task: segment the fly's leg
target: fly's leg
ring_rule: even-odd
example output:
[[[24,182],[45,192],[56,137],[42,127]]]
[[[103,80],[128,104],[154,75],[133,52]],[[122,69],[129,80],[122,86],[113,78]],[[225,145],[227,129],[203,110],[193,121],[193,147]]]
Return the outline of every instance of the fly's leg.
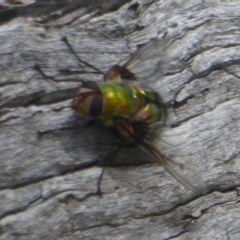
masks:
[[[101,174],[97,182],[97,188],[96,195],[99,195],[97,196],[102,197],[101,184],[102,179],[104,172],[106,168],[107,167],[103,167]]]
[[[50,76],[45,73],[44,72],[41,67],[37,64],[35,64],[35,66],[33,68],[34,70],[40,73],[40,75],[42,75],[45,79],[49,79],[55,82],[60,82],[54,78]]]
[[[132,139],[132,127],[130,122],[126,119],[119,118],[117,119],[116,119],[112,122],[111,127],[116,135],[117,135],[121,140],[123,142],[118,144],[116,149],[108,154],[108,155],[104,160],[99,163],[99,166],[103,166],[103,169],[101,174],[98,180],[97,185],[97,192],[96,192],[101,198],[102,194],[101,187],[101,182],[106,168],[108,163],[113,160],[123,146],[126,147],[132,146],[136,144],[135,143],[134,139]]]
[[[57,83],[62,82],[81,82],[81,80],[79,79],[73,78],[69,78],[61,80],[58,80],[53,77],[46,74],[38,64],[35,64],[33,68],[33,69],[39,73],[44,77],[42,78],[48,79]]]
[[[122,144],[118,144],[116,149],[108,154],[108,156],[102,161],[98,162],[98,166],[102,166],[103,168],[100,176],[97,183],[97,189],[96,194],[100,196],[101,197],[102,197],[101,184],[102,179],[105,171],[107,167],[107,163],[112,162],[110,161],[114,161],[113,160],[120,150],[122,146]]]
[[[138,145],[144,139],[147,130],[145,124],[138,119],[134,119],[133,121],[123,118],[117,118],[113,120],[112,121],[111,126],[109,126],[120,139],[122,143],[118,143],[117,148],[109,154],[108,155],[104,160],[104,161],[99,162],[99,166],[103,166],[103,169],[97,183],[97,194],[101,196],[102,194],[101,187],[101,183],[106,167],[109,166],[109,162],[112,162],[122,147],[132,147]]]
[[[67,46],[79,62],[82,63],[92,69],[96,71],[95,73],[96,73],[100,74],[104,76],[105,74],[100,70],[89,63],[83,60],[78,56],[69,42],[67,38],[68,37],[63,37],[62,40]]]
[[[81,63],[90,68],[94,70],[94,72],[88,72],[91,73],[100,74],[104,76],[106,75],[102,72],[102,71],[95,67],[91,64],[83,60],[78,56],[69,42],[67,38],[68,37],[63,37],[62,40],[70,50],[74,56],[75,56],[79,63]],[[49,79],[55,82],[67,82],[65,81],[72,82],[78,82],[79,80],[75,78],[73,79],[69,79],[69,77],[66,81],[66,79],[62,80],[57,80],[53,77],[48,75],[45,73],[44,72],[38,64],[36,64],[33,68],[43,76],[44,78]],[[86,73],[86,71],[80,71],[80,73]],[[63,70],[59,72],[64,72]]]

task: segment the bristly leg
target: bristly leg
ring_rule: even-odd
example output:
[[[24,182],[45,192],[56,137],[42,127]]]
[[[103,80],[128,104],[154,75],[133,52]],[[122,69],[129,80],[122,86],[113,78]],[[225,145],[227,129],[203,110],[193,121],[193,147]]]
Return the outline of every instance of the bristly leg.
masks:
[[[38,64],[34,64],[36,65],[33,67],[33,69],[41,74],[44,78],[49,79],[55,82],[59,82],[59,81],[52,77],[44,73],[40,66]]]
[[[108,154],[106,158],[103,160],[98,162],[98,166],[102,166],[103,168],[100,176],[97,183],[97,189],[96,194],[100,196],[101,197],[102,197],[101,184],[102,179],[106,168],[107,168],[107,163],[112,162],[115,157],[118,153],[122,147],[123,146],[122,144],[118,144],[116,149]]]
[[[40,76],[41,74],[44,78],[49,79],[53,81],[58,83],[61,82],[81,82],[82,80],[75,78],[70,78],[59,80],[55,79],[54,77],[50,76],[45,73],[44,72],[41,67],[37,64],[35,64],[33,68],[36,71],[40,73]]]
[[[100,70],[87,62],[81,59],[80,58],[76,53],[71,45],[68,40],[67,37],[63,37],[62,40],[67,45],[70,50],[74,55],[80,63],[82,63],[96,71],[98,73],[104,76],[106,74],[104,73]]]

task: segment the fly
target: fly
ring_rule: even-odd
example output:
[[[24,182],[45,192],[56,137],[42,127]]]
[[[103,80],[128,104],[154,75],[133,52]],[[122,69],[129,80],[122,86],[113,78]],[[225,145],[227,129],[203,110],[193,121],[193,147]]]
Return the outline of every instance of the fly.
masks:
[[[196,186],[196,182],[199,183],[195,173],[190,177],[184,175],[179,168],[178,171],[173,168],[170,160],[151,143],[152,139],[156,134],[154,133],[156,128],[162,128],[166,122],[167,116],[167,109],[161,97],[157,92],[150,90],[146,87],[147,83],[150,78],[160,79],[167,70],[168,65],[166,61],[167,56],[166,45],[166,41],[155,39],[141,47],[127,59],[110,68],[108,72],[104,75],[104,81],[99,82],[91,81],[81,81],[82,84],[71,104],[72,109],[81,114],[87,117],[101,121],[106,126],[113,129],[126,145],[137,145],[148,154],[180,183],[190,190],[198,194],[204,194],[203,187]],[[102,72],[90,64],[83,61],[74,53],[79,60],[99,73],[103,74]],[[66,38],[64,40],[71,49],[74,52]]]

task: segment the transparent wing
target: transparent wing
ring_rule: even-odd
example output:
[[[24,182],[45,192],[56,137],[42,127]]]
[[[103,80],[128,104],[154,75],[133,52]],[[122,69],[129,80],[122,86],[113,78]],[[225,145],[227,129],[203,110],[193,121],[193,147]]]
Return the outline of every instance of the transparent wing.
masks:
[[[145,111],[141,116],[141,111],[137,114],[135,116],[136,119],[141,119],[141,122],[146,123],[149,127],[146,132],[146,128],[138,128],[138,136],[144,136],[144,139],[142,141],[138,141],[139,147],[149,154],[151,157],[179,182],[187,188],[193,192],[201,195],[206,193],[206,185],[201,176],[199,172],[199,168],[197,166],[196,161],[201,159],[195,159],[191,156],[188,153],[184,155],[182,151],[182,146],[187,152],[186,146],[187,142],[184,138],[183,133],[174,131],[170,128],[166,127],[163,127],[164,122],[159,121],[149,126],[148,117],[155,114],[154,111],[159,108],[150,108],[153,110],[144,115]],[[134,122],[134,119],[131,120]],[[146,115],[146,119],[144,118]]]
[[[169,60],[167,49],[167,41],[163,39],[154,39],[147,43],[143,45],[134,53],[126,59],[120,62],[109,70],[105,76],[105,80],[137,80],[153,81],[162,77],[168,70],[170,65]]]
[[[206,185],[200,176],[197,172],[197,169],[192,167],[194,165],[192,164],[189,165],[189,162],[184,162],[185,158],[185,156],[178,156],[182,158],[182,163],[171,161],[171,158],[168,158],[161,152],[151,144],[149,142],[145,141],[140,144],[141,148],[151,156],[152,156],[155,161],[160,165],[169,173],[179,182],[184,186],[190,190],[198,195],[202,195],[206,193],[207,191]]]

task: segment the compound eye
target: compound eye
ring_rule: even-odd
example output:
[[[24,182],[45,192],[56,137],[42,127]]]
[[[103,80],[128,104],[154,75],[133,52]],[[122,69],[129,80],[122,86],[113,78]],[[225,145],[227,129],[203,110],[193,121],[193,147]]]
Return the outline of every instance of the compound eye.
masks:
[[[89,116],[95,118],[97,118],[101,113],[103,109],[103,97],[100,95],[99,94],[95,95],[92,99],[92,100],[89,110]]]

